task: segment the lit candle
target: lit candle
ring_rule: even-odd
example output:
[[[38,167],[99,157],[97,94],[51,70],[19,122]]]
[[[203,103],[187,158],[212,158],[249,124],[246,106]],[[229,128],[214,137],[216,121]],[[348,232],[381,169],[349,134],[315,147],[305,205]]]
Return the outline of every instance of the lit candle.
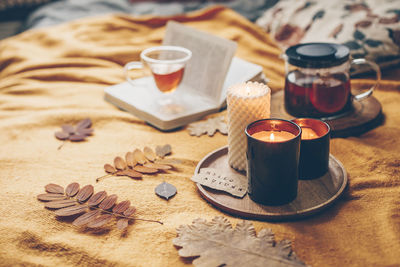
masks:
[[[253,134],[252,137],[253,137],[260,140],[260,141],[269,142],[277,142],[286,141],[291,139],[295,137],[295,135],[289,132],[283,131],[261,131]]]
[[[281,205],[286,204],[295,199],[297,195],[299,155],[300,154],[301,128],[296,124],[290,121],[278,119],[263,119],[253,122],[247,126],[245,131],[247,138],[247,161],[248,195],[254,201],[266,205]]]
[[[330,129],[329,125],[321,120],[308,118],[300,118],[292,120],[292,121],[300,126],[302,130],[300,155],[299,166],[299,179],[305,180],[319,178],[328,172],[329,168],[329,155]]]
[[[248,82],[246,83],[236,84],[228,89],[227,96],[228,122],[228,161],[231,167],[241,171],[246,169],[246,136],[244,132],[245,127],[251,122],[261,119],[270,117],[270,106],[271,90],[267,85],[255,82]]]

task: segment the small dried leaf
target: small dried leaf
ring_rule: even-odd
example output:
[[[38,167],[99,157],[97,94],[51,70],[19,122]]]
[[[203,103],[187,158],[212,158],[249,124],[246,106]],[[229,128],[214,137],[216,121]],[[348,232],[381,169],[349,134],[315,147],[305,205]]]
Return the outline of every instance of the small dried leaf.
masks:
[[[67,133],[69,134],[73,134],[75,131],[74,127],[73,126],[68,124],[65,124],[61,126],[62,130]]]
[[[149,163],[147,163],[143,165],[144,167],[156,169],[161,170],[167,170],[172,169],[172,166],[164,164],[162,164],[147,162]]]
[[[65,191],[66,195],[71,197],[75,196],[78,192],[80,188],[79,184],[75,182],[70,184],[69,184],[66,189]]]
[[[119,203],[113,208],[112,212],[121,214],[128,209],[130,205],[130,201],[128,200],[124,201],[123,201]]]
[[[139,179],[143,177],[143,174],[136,171],[132,169],[127,169],[125,170],[124,170],[120,172],[119,171],[120,175],[131,177],[129,178]]]
[[[116,170],[113,166],[109,164],[105,164],[104,167],[105,171],[108,173],[115,173],[116,171]]]
[[[84,202],[92,195],[94,191],[94,187],[91,185],[86,185],[80,190],[76,196],[76,199],[80,202]]]
[[[83,213],[87,211],[88,209],[89,208],[85,205],[74,205],[76,206],[72,206],[60,209],[55,211],[55,214],[62,217],[75,215]]]
[[[100,191],[93,195],[92,196],[88,201],[88,205],[92,207],[95,206],[96,206],[102,202],[107,196],[107,193],[104,191]]]
[[[94,130],[93,128],[86,128],[84,129],[77,129],[77,132],[76,133],[80,135],[89,136],[93,134]]]
[[[78,122],[76,126],[77,130],[79,131],[81,129],[90,128],[92,124],[92,122],[90,118],[85,118],[87,119],[84,119]]]
[[[99,208],[104,209],[102,210],[107,210],[113,207],[116,202],[118,197],[116,197],[118,196],[114,194],[112,195],[111,195],[106,198],[100,203]]]
[[[45,186],[45,190],[49,193],[62,194],[64,194],[64,188],[62,186],[55,184],[51,183]]]
[[[70,141],[77,142],[85,140],[86,136],[81,134],[74,134],[70,136],[69,139]]]
[[[90,228],[99,228],[103,226],[109,222],[112,218],[112,215],[110,214],[103,214],[103,215],[96,217],[87,224],[87,227]]]
[[[127,166],[125,162],[122,158],[118,156],[118,158],[117,156],[114,160],[114,164],[115,168],[119,170],[123,170],[126,169]]]
[[[141,150],[137,149],[136,148],[133,152],[134,157],[137,163],[142,164],[142,165],[147,162],[147,160],[144,154]]]
[[[167,144],[163,146],[157,146],[156,148],[156,152],[157,156],[161,157],[159,158],[164,158],[165,156],[170,154],[172,151],[171,145]]]
[[[127,152],[125,156],[125,158],[126,162],[129,167],[133,168],[137,163],[134,157],[134,154],[131,152]]]
[[[159,170],[152,168],[150,168],[143,166],[138,165],[133,168],[133,170],[134,170],[141,173],[150,174],[157,173],[158,171]]]
[[[136,209],[135,207],[131,206],[129,208],[124,211],[123,215],[129,217],[135,213]]]
[[[66,132],[60,131],[56,132],[55,133],[55,137],[60,140],[67,140],[69,138],[70,134]]]
[[[145,156],[149,161],[153,162],[155,161],[157,156],[156,155],[154,151],[150,148],[146,146],[147,147],[144,147],[143,151]]]
[[[49,193],[45,194],[39,194],[37,197],[38,200],[45,201],[52,201],[65,199],[68,198],[64,195],[58,194]]]
[[[175,195],[176,195],[177,191],[176,187],[171,184],[164,182],[160,184],[155,188],[155,193],[160,197],[164,198],[167,200]]]
[[[45,205],[46,208],[54,209],[58,209],[67,207],[76,205],[77,204],[76,200],[72,199],[66,199],[62,200],[59,200],[47,202]]]
[[[189,123],[188,130],[190,135],[200,136],[206,133],[210,136],[214,135],[216,131],[220,131],[221,133],[226,135],[228,133],[227,128],[227,124],[226,124],[224,116],[220,116],[218,117],[210,118],[204,121],[195,122],[190,124]]]
[[[99,215],[100,215],[101,211],[97,210],[92,210],[80,216],[74,220],[72,224],[78,227],[83,226],[87,224]]]
[[[122,219],[118,219],[117,222],[117,228],[122,231],[123,230],[125,230],[127,228],[128,224],[128,219],[124,218],[120,218]]]

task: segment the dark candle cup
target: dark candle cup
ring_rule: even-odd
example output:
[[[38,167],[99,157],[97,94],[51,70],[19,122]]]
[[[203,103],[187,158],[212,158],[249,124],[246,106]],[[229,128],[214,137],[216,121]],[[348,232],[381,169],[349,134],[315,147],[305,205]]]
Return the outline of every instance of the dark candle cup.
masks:
[[[266,205],[283,205],[292,201],[297,197],[298,179],[298,169],[300,149],[301,128],[296,124],[290,121],[278,119],[263,119],[254,122],[248,125],[245,130],[247,138],[247,153],[246,151],[247,160],[248,195],[255,202]],[[283,141],[263,141],[252,136],[254,134],[262,131],[284,131],[293,134],[293,138]]]
[[[303,134],[305,134],[304,128],[308,128],[313,130],[316,134],[316,138],[308,139],[301,138],[300,158],[299,163],[299,179],[304,180],[308,180],[318,178],[324,175],[328,171],[329,167],[330,134],[330,128],[328,124],[318,119],[304,118],[293,119],[292,121],[300,126],[303,130]]]

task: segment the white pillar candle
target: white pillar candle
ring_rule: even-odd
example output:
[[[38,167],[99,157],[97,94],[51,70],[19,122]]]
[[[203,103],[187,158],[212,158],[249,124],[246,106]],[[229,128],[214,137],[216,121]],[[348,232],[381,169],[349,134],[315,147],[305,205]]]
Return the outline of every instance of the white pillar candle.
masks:
[[[245,83],[237,84],[228,89],[227,96],[228,122],[228,159],[230,166],[237,170],[241,171],[246,169],[247,162],[246,157],[246,136],[244,131],[247,125],[252,122],[261,119],[270,117],[270,108],[271,90],[267,85],[255,82],[249,82]]]

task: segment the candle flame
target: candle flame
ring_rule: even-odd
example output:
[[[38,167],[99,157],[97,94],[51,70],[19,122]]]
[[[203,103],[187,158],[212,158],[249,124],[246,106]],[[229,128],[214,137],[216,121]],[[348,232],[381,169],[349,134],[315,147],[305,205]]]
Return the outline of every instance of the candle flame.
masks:
[[[270,136],[270,140],[273,141],[274,141],[275,137],[274,138],[274,133],[271,133]]]

